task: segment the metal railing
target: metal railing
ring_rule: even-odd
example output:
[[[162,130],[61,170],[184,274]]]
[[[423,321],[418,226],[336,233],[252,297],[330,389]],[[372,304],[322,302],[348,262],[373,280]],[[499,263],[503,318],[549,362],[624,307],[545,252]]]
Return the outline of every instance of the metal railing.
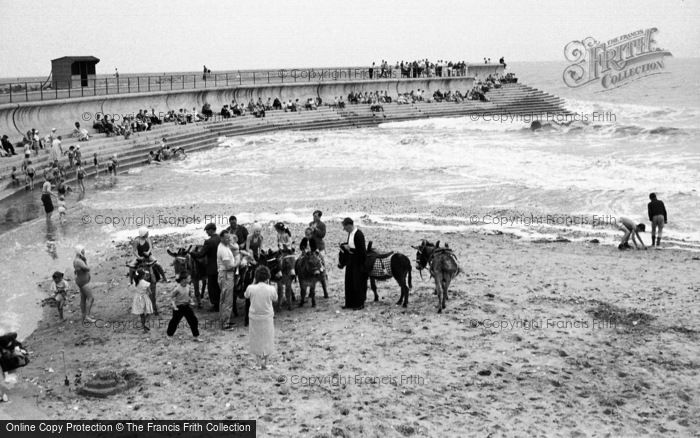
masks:
[[[82,81],[78,79],[70,81],[37,81],[17,82],[0,84],[0,104],[122,94],[227,87],[242,85],[277,84],[308,82],[346,81],[361,81],[385,79],[399,79],[449,77],[463,77],[469,75],[469,68],[444,70],[440,76],[432,72],[415,72],[411,69],[403,71],[394,67],[384,71],[375,67],[370,77],[370,67],[275,70],[240,71],[223,73],[193,74],[129,75],[98,77],[91,77]],[[482,72],[484,67],[493,67],[495,73],[500,65],[475,64]]]

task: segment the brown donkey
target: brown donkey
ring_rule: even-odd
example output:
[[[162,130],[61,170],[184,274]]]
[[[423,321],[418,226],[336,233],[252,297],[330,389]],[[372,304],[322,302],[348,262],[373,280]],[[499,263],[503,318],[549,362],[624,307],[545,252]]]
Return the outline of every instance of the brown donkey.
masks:
[[[453,250],[446,246],[441,248],[439,240],[434,244],[423,239],[419,247],[412,247],[417,250],[416,259],[416,267],[422,275],[422,270],[428,267],[431,275],[435,281],[435,291],[438,297],[438,313],[441,313],[446,306],[445,302],[448,298],[448,289],[453,279],[462,271]]]

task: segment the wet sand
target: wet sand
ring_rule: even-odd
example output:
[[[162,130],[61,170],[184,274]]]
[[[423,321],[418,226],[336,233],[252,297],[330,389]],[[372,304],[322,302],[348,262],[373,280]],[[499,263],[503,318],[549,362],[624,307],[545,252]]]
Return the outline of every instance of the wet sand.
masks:
[[[38,329],[26,340],[34,361],[18,373],[19,383],[6,390],[11,403],[0,403],[0,418],[102,418],[109,419],[192,418],[257,419],[260,436],[368,437],[492,435],[638,436],[661,435],[689,436],[700,428],[699,390],[698,255],[676,250],[624,251],[588,243],[531,243],[507,234],[421,232],[388,230],[367,224],[363,229],[376,248],[399,250],[414,260],[416,252],[410,248],[423,238],[445,242],[455,249],[465,273],[454,281],[445,312],[438,315],[432,281],[414,269],[408,309],[398,308],[399,288],[393,280],[379,283],[379,302],[368,301],[364,311],[343,311],[343,272],[330,266],[330,298],[324,299],[318,287],[318,306],[282,310],[275,317],[277,351],[269,371],[251,370],[253,360],[247,352],[247,331],[239,317],[237,330],[222,332],[213,327],[217,314],[197,310],[204,343],[194,343],[184,320],[172,340],[164,334],[170,313],[162,292],[168,285],[158,284],[160,317],[152,317],[151,334],[143,334],[130,310],[132,297],[123,263],[131,257],[124,244],[115,243],[113,253],[94,264],[95,314],[101,323],[85,327],[80,323],[79,297],[72,282],[66,314],[69,321],[60,324],[54,308],[46,307]],[[139,387],[105,399],[86,399],[75,392],[75,374],[80,373],[83,382],[102,368],[135,370],[143,380]],[[374,199],[292,207],[324,210],[327,216],[349,211],[432,209],[440,216],[441,208],[401,204],[400,200]],[[186,237],[178,234],[154,237],[156,256],[171,275],[166,246],[181,243]],[[336,265],[336,244],[345,238],[338,221],[328,221],[328,265]],[[272,211],[268,205],[240,205],[240,211]],[[70,387],[65,387],[61,351],[65,351]],[[292,225],[294,236],[301,236],[302,224]],[[270,229],[265,230],[266,248],[273,239]],[[42,281],[48,291],[49,279]]]

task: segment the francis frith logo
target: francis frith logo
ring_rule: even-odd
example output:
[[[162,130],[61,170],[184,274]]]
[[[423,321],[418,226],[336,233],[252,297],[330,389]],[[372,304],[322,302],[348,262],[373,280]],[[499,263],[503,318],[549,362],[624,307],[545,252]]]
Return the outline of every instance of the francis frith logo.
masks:
[[[566,85],[572,88],[576,88],[599,81],[603,89],[607,90],[626,85],[635,80],[654,74],[662,73],[665,68],[664,57],[672,56],[669,51],[659,48],[654,38],[658,28],[641,29],[603,42],[598,41],[591,37],[571,42],[565,46],[564,53],[567,60],[573,63],[564,70],[563,79]]]

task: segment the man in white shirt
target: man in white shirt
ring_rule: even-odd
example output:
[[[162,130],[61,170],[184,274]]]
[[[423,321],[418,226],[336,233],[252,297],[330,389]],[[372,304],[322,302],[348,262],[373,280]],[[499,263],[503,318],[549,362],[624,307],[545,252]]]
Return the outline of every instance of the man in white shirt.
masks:
[[[233,254],[231,247],[231,234],[226,229],[220,233],[220,242],[217,251],[218,282],[221,290],[219,306],[219,312],[221,328],[225,330],[233,328],[234,305],[235,303],[234,296],[235,274],[238,264],[236,259]]]

